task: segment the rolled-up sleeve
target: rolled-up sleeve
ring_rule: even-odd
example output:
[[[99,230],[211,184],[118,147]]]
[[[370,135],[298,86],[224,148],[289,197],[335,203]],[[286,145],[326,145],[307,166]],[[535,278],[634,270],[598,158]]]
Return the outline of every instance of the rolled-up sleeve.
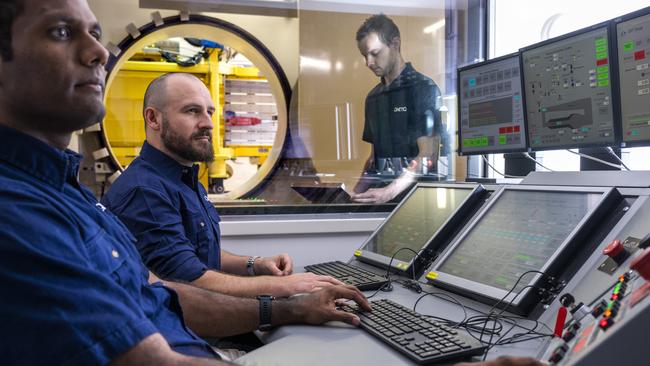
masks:
[[[136,245],[143,261],[149,269],[162,278],[190,282],[200,277],[208,268],[200,259],[197,253],[197,249],[186,235],[180,210],[167,196],[153,189],[145,187],[134,187],[122,198],[120,202],[114,205],[108,205],[110,209],[127,227],[137,239]]]
[[[115,278],[121,275],[137,275],[137,268],[133,268],[123,256],[111,256],[111,248],[104,245],[110,240],[101,236],[102,230],[98,228],[80,228],[67,215],[32,197],[15,193],[0,192],[0,200],[3,204],[0,214],[0,291],[4,296],[0,304],[2,319],[0,338],[7,341],[0,345],[3,363],[22,365],[104,365],[134,346],[148,336],[159,331],[144,314],[138,301]],[[80,231],[93,229],[98,233],[88,242],[80,236]],[[104,256],[103,266],[98,266],[97,256]],[[34,338],[38,333],[45,338]]]

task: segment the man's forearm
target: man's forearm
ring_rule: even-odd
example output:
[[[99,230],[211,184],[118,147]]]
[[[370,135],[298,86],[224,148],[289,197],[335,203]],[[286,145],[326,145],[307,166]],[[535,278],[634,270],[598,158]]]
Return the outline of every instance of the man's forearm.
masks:
[[[259,325],[259,303],[257,299],[251,298],[239,298],[206,290],[189,285],[172,282],[165,282],[165,285],[173,289],[178,293],[185,321],[194,332],[203,337],[222,337],[246,333],[256,329]]]
[[[178,293],[185,321],[189,328],[202,337],[222,337],[246,333],[255,330],[259,327],[259,300],[252,298],[240,298],[205,290],[189,285],[166,281],[165,285],[173,289]],[[278,299],[272,302],[271,321],[272,325],[279,325],[296,323],[302,320],[306,315],[299,310],[304,308],[295,304],[297,300]]]
[[[221,250],[221,269],[225,272],[232,274],[241,275],[243,276],[248,275],[246,264],[249,257],[245,256],[236,255],[228,252],[224,250]]]
[[[253,297],[260,295],[265,295],[284,296],[287,290],[283,287],[285,282],[270,276],[242,277],[209,270],[205,272],[202,276],[192,282],[191,284],[204,289],[234,296]]]

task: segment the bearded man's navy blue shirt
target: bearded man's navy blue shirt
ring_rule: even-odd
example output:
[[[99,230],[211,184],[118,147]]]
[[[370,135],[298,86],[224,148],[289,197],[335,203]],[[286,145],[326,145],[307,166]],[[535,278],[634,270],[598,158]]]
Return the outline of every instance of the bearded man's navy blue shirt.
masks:
[[[215,208],[208,199],[207,192],[198,180],[198,164],[191,167],[182,165],[145,141],[140,154],[114,183],[101,201],[119,218],[137,239],[137,247],[145,264],[155,273],[162,278],[190,282],[196,280],[208,269],[218,270],[221,266],[219,216]]]
[[[0,291],[3,299],[0,303],[0,312],[3,316],[0,332],[0,352],[2,363],[21,365],[105,365],[153,333],[161,333],[176,352],[203,357],[216,357],[211,348],[186,327],[176,293],[160,284],[148,285],[148,272],[134,246],[135,239],[117,218],[96,201],[92,193],[79,183],[78,174],[81,156],[70,151],[58,150],[32,137],[0,125]]]

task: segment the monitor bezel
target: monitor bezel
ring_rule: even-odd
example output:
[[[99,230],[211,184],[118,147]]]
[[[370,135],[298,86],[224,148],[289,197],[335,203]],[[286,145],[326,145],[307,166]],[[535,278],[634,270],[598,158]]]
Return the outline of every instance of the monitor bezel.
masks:
[[[576,149],[594,147],[620,146],[620,130],[617,128],[614,99],[616,98],[616,91],[615,87],[618,82],[618,73],[611,72],[615,68],[612,64],[613,55],[617,58],[613,44],[611,26],[611,20],[609,20],[546,40],[524,47],[519,50],[520,56],[520,65],[522,85],[522,93],[524,104],[525,122],[527,126],[527,139],[530,152],[555,150]],[[594,31],[600,30],[605,29],[608,43],[608,57],[610,61],[610,79],[611,94],[610,103],[612,106],[612,114],[613,136],[611,142],[578,143],[540,147],[534,147],[531,140],[527,104],[526,85],[524,69],[524,53],[558,42]]]
[[[457,92],[458,90],[457,107],[458,114],[457,123],[458,138],[459,140],[457,154],[461,156],[510,153],[525,152],[529,150],[526,116],[525,103],[523,89],[520,52],[515,52],[509,54],[483,61],[461,67],[457,69]],[[462,72],[470,70],[487,65],[503,61],[511,58],[517,58],[520,70],[519,72],[520,78],[519,76],[521,94],[522,110],[524,114],[523,128],[524,132],[524,147],[520,148],[492,150],[480,150],[464,151],[462,141],[462,133],[460,113],[461,109],[461,85],[462,81],[461,76]]]
[[[595,193],[600,195],[593,208],[586,213],[543,266],[538,271],[547,272],[570,247],[576,245],[575,239],[586,224],[590,223],[595,216],[600,214],[599,210],[607,199],[612,196],[615,189],[611,187],[587,187],[520,185],[506,185],[497,191],[480,211],[475,215],[471,221],[453,241],[432,268],[435,278],[429,281],[435,286],[446,289],[478,300],[491,305],[501,301],[502,307],[508,304],[507,310],[518,314],[527,314],[530,306],[530,299],[536,289],[529,287],[519,292],[512,292],[488,285],[477,282],[440,271],[446,260],[451,256],[464,240],[482,220],[505,192],[509,191],[556,192],[570,193],[575,192],[588,194]],[[538,286],[543,276],[538,273],[525,276],[525,285]],[[554,272],[548,275],[555,276]]]
[[[442,233],[447,231],[450,224],[459,220],[464,215],[466,214],[462,208],[470,206],[478,201],[487,190],[480,184],[465,184],[457,183],[453,184],[437,183],[417,183],[395,208],[365,241],[361,245],[355,254],[357,260],[396,272],[403,272],[407,274],[415,272],[417,277],[424,268],[418,268],[414,267],[418,261],[418,256],[414,256],[409,262],[393,259],[391,264],[391,256],[387,256],[373,252],[364,249],[399,211],[401,208],[416,191],[418,189],[425,188],[465,189],[471,191],[451,214],[426,241],[419,251],[420,255],[420,261],[425,262],[432,259],[426,257],[428,250],[436,241],[436,237]]]
[[[612,44],[616,53],[616,78],[617,80],[615,93],[617,125],[619,129],[620,141],[619,146],[623,148],[650,146],[650,137],[642,140],[626,141],[624,133],[622,103],[621,88],[622,88],[620,76],[620,66],[618,61],[619,57],[618,38],[618,27],[621,23],[639,18],[640,17],[650,15],[650,6],[615,18],[610,22],[612,38]]]

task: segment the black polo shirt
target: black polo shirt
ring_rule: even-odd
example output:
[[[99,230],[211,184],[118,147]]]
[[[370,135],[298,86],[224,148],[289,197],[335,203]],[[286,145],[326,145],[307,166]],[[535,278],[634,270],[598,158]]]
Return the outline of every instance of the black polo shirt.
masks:
[[[416,71],[410,63],[406,63],[405,68],[395,80],[389,85],[384,85],[383,80],[371,90],[366,99],[365,106],[365,120],[363,140],[373,144],[376,159],[381,158],[398,157],[415,158],[418,154],[417,137],[439,135],[443,131],[439,109],[441,105],[441,92],[433,80]]]

